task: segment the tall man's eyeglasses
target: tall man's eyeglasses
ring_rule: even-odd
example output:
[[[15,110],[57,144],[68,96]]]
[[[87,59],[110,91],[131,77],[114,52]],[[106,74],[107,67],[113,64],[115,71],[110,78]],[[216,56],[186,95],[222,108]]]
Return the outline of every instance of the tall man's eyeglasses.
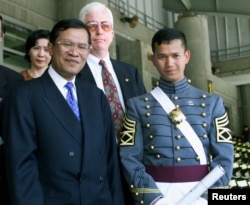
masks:
[[[91,46],[83,43],[75,43],[67,40],[66,42],[66,40],[62,40],[62,41],[55,42],[59,45],[59,48],[61,51],[68,52],[72,50],[74,48],[76,48],[78,53],[81,54],[85,54],[90,50]]]
[[[111,31],[113,28],[113,24],[111,22],[107,21],[97,22],[99,21],[89,21],[91,22],[87,22],[86,24],[90,32],[95,32],[97,30],[98,26],[99,23],[101,27],[105,32]]]

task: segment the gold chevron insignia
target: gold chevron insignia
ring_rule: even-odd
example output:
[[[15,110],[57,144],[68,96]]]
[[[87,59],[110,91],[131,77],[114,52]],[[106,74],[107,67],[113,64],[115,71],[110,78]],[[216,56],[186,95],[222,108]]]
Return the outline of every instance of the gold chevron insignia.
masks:
[[[131,120],[126,116],[124,117],[123,126],[123,130],[122,135],[120,139],[120,146],[125,146],[134,145],[135,132],[136,122],[136,121]]]
[[[216,128],[217,132],[217,142],[223,142],[232,143],[232,139],[231,130],[229,128],[229,121],[227,113],[224,114],[224,115],[215,119]]]

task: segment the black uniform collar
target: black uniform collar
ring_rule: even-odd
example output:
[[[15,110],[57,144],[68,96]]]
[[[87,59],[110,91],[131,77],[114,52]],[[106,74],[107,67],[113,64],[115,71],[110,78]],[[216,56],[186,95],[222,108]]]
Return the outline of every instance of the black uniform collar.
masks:
[[[159,82],[159,86],[165,93],[174,94],[182,92],[188,88],[190,86],[188,82],[187,78],[185,78],[182,80],[176,83],[171,83],[166,81],[161,78],[160,78]]]

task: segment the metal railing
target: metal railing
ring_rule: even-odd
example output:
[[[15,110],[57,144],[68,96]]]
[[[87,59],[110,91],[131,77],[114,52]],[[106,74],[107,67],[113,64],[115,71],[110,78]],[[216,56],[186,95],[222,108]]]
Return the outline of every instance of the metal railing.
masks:
[[[108,0],[109,5],[112,9],[113,8],[122,14],[126,16],[132,17],[133,15],[137,15],[138,17],[138,21],[142,24],[146,26],[146,27],[155,31],[156,31],[164,27],[169,26],[171,26],[167,24],[171,24],[174,25],[175,17],[176,19],[176,14],[172,13],[172,17],[171,17],[173,22],[169,22],[169,15],[171,15],[169,12],[162,8],[159,12],[161,12],[162,19],[166,20],[164,21],[166,22],[161,22],[145,14],[145,12],[141,11],[135,6],[131,6],[128,1],[118,0]],[[227,60],[234,59],[242,57],[250,56],[250,45],[245,45],[247,46],[242,46],[233,48],[229,48],[217,50],[212,50],[210,51],[211,61],[213,63],[215,62]]]
[[[215,51],[210,51],[211,59],[212,63],[217,62],[232,59],[236,59],[240,57],[243,57],[250,56],[250,45],[246,45],[246,46],[237,47],[233,48],[217,50]]]
[[[123,2],[125,1],[117,0],[109,0],[108,2],[109,6],[120,12],[122,14],[130,17],[134,15],[136,15],[138,16],[138,20],[140,23],[153,30],[156,31],[166,26],[164,23],[160,22],[153,18],[145,14],[145,12],[141,11],[140,11],[127,3]],[[159,12],[163,12],[162,13],[164,19],[166,17],[167,20],[167,12],[163,9]]]

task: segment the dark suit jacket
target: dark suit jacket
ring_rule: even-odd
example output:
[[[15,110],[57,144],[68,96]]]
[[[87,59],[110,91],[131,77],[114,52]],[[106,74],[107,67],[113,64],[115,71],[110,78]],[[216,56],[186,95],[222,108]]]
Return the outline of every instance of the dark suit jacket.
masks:
[[[133,66],[129,64],[119,61],[115,60],[111,58],[112,59],[110,59],[117,77],[121,88],[124,100],[125,105],[125,107],[128,100],[129,99],[133,97],[141,95],[147,92],[146,91],[146,90],[141,77],[136,67]],[[89,82],[95,85],[96,85],[96,83],[88,64],[86,63],[84,68],[81,70],[82,78],[84,81]],[[130,205],[134,203],[130,195],[129,190],[129,185],[126,184],[124,177],[122,177],[123,190],[124,192],[126,205]]]
[[[111,58],[111,62],[118,79],[122,92],[125,104],[126,105],[128,99],[132,97],[138,96],[143,94],[147,92],[145,88],[141,77],[136,67],[133,66],[129,64],[112,59]],[[84,81],[87,81],[96,85],[94,78],[89,67],[87,63],[86,63],[84,68],[83,68],[81,72],[83,74],[82,78],[83,76]]]
[[[12,203],[16,205],[89,205],[95,204],[110,205],[114,205],[123,204],[123,194],[119,187],[121,187],[117,148],[110,109],[105,96],[101,90],[90,84],[82,82],[77,78],[76,83],[79,106],[82,120],[79,122],[46,70],[42,77],[26,82],[16,90],[11,99],[11,105],[9,110],[9,114],[12,125],[8,127],[8,132],[6,136],[8,179],[10,183],[10,187]]]
[[[22,81],[24,80],[22,76],[18,73],[10,69],[0,65],[0,136],[2,136],[3,123],[3,119],[4,105],[7,103],[8,99],[8,95],[11,88],[13,86],[17,83]],[[6,168],[4,162],[3,150],[4,146],[0,144],[0,204],[3,205],[10,205],[7,189],[8,191],[7,186],[5,168]]]

